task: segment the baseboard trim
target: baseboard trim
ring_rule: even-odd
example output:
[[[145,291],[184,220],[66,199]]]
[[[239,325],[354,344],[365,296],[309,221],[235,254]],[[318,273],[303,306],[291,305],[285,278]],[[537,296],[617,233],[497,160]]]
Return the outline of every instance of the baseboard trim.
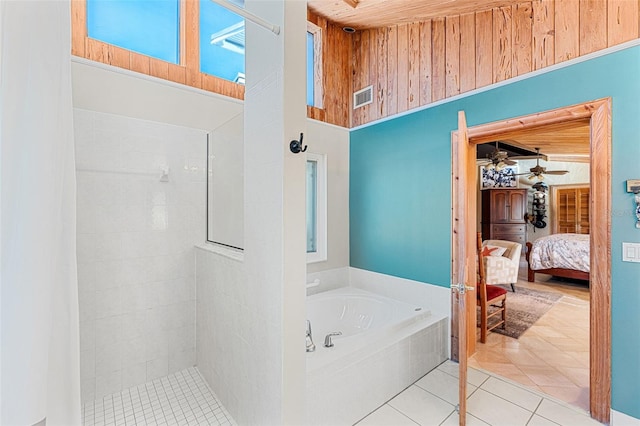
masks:
[[[636,418],[620,412],[611,409],[610,426],[640,426],[640,419]]]

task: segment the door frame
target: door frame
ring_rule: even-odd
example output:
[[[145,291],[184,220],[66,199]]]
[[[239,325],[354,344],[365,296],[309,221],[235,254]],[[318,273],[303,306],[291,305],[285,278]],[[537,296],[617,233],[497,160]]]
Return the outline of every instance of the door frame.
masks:
[[[452,132],[452,145],[454,152],[498,139],[509,133],[535,129],[548,125],[590,119],[590,220],[591,224],[590,243],[590,411],[592,418],[609,424],[611,400],[611,195],[611,97],[596,100],[529,115],[470,127],[466,130],[469,145],[463,146],[464,138],[458,138],[458,131]],[[457,354],[458,337],[456,328],[452,325],[452,354],[467,357],[475,352],[476,330],[476,300],[469,301],[469,296],[475,296],[475,292],[468,292],[467,297],[467,354]],[[457,179],[461,171],[465,171],[467,185],[476,180],[468,174],[477,169],[475,157],[452,155],[452,182]],[[465,220],[460,223],[454,215],[452,229],[471,240],[476,231],[476,221]],[[461,197],[452,197],[452,212],[460,211],[457,204]],[[475,194],[477,189],[468,187],[464,194]]]

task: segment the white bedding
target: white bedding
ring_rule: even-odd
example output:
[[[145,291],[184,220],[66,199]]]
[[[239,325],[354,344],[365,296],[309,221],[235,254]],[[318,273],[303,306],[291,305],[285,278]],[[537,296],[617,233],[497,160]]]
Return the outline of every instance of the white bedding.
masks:
[[[555,268],[561,268],[577,270],[585,272],[590,272],[590,255],[589,257],[590,244],[589,235],[581,234],[554,234],[549,236],[540,238],[534,241],[529,259],[531,269],[535,270]]]

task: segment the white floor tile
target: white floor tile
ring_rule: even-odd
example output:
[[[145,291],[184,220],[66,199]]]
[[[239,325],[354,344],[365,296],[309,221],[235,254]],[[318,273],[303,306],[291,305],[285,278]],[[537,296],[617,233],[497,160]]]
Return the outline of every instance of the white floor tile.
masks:
[[[459,426],[459,416],[457,412],[453,412],[440,426]],[[467,413],[466,426],[491,426],[479,419]]]
[[[390,406],[386,404],[381,407],[356,424],[359,426],[416,426],[417,424],[406,416]]]
[[[501,380],[494,377],[491,377],[484,382],[480,388],[524,408],[532,412],[536,409],[542,400],[542,397],[519,387]]]
[[[489,378],[489,375],[485,373],[472,368],[468,368],[467,373],[467,382],[477,387],[479,387],[483,382]],[[438,366],[437,369],[453,376],[457,378],[459,377],[459,364],[448,360]]]
[[[469,368],[467,372],[467,382],[477,387],[479,387],[490,377],[489,375],[485,373],[472,368]]]
[[[192,367],[164,377],[133,387],[124,390],[118,393],[107,395],[102,399],[88,402],[83,405],[84,414],[83,419],[84,426],[113,425],[131,425],[135,426],[156,424],[172,425],[213,425],[217,426],[228,425],[232,426],[236,424],[226,410],[219,403],[196,368]],[[206,411],[217,414],[210,420],[198,421],[198,414]]]
[[[454,410],[454,405],[451,404],[416,386],[412,385],[389,402],[390,405],[414,421],[423,426],[430,425],[438,425],[444,421]]]
[[[459,395],[458,388],[459,380],[455,377],[440,370],[435,369],[416,382],[416,385],[425,390],[437,396],[454,405],[457,405],[459,401]],[[467,390],[467,396],[471,394],[477,387],[468,383]]]
[[[468,398],[467,407],[468,413],[488,423],[493,426],[524,426],[532,416],[532,412],[481,389],[479,389]]]
[[[459,364],[454,362],[450,360],[447,360],[441,364],[437,367],[437,369],[447,373],[455,377],[458,377],[459,368]]]
[[[592,419],[587,415],[574,410],[568,407],[546,399],[545,398],[535,412],[537,414],[547,419],[562,425],[601,425],[600,423]]]
[[[558,424],[553,422],[538,415],[534,414],[531,419],[527,424],[527,426],[558,426]]]

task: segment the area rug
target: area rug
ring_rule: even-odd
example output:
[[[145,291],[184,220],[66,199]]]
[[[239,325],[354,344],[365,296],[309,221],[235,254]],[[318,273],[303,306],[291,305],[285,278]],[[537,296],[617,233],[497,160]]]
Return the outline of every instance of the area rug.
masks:
[[[521,287],[516,287],[515,293],[511,291],[510,286],[498,285],[508,290],[507,295],[507,319],[505,329],[498,327],[491,331],[517,339],[528,329],[534,324],[563,296],[562,294],[535,290]]]

